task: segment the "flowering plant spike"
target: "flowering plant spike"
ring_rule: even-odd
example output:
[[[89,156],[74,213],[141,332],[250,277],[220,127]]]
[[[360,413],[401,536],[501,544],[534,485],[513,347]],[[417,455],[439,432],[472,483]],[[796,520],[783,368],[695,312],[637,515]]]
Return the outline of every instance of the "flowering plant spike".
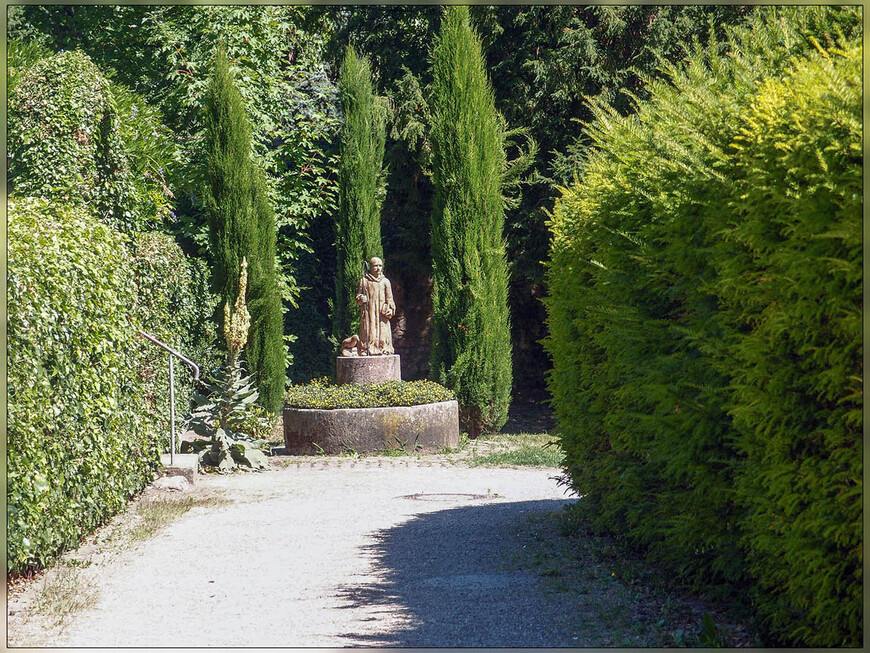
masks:
[[[238,355],[246,344],[251,318],[246,306],[245,298],[247,286],[247,264],[246,257],[243,257],[240,268],[239,283],[239,292],[232,309],[227,301],[224,306],[224,335],[226,340],[231,361],[235,361]]]

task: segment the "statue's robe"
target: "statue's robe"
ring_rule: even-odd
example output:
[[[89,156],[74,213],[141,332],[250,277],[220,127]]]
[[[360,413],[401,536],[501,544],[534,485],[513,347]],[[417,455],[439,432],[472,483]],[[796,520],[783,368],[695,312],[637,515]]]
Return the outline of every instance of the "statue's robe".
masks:
[[[369,271],[360,281],[357,294],[357,302],[361,307],[361,322],[359,335],[364,353],[371,355],[390,355],[394,354],[390,324],[389,320],[395,314],[395,308],[390,281],[382,274],[376,277]],[[367,301],[361,301],[363,296],[367,297]]]

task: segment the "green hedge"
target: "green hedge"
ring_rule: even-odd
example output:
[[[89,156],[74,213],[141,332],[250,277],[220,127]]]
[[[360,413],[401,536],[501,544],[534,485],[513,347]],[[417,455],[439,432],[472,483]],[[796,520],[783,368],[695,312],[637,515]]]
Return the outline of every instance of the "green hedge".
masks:
[[[758,603],[774,631],[811,646],[845,646],[858,644],[862,630],[862,506],[863,448],[862,241],[863,175],[862,46],[854,43],[843,50],[830,49],[798,63],[789,78],[764,83],[745,115],[746,128],[734,139],[736,190],[722,222],[723,238],[713,257],[718,272],[715,284],[726,332],[720,368],[730,374],[729,412],[734,418],[735,444],[743,459],[735,499],[745,511],[741,525],[751,576],[759,580]]]
[[[138,229],[160,222],[169,216],[171,194],[165,182],[176,163],[177,151],[157,112],[140,98],[108,80],[85,54],[75,51],[49,55],[29,65],[27,56],[21,56],[23,65],[16,69],[9,91],[8,112],[8,180],[13,193],[19,196],[38,196],[71,203],[87,203],[100,219],[123,230]],[[15,51],[27,48],[16,43]]]
[[[83,210],[36,199],[9,200],[8,209],[7,344],[8,348],[7,501],[7,569],[14,573],[41,568],[117,511],[152,478],[159,459],[155,419],[145,410],[142,397],[147,388],[139,373],[145,345],[137,337],[131,311],[137,299],[124,238]]]
[[[8,203],[8,410],[7,441],[8,571],[18,574],[42,567],[118,510],[152,478],[159,452],[169,445],[168,355],[136,334],[140,326],[194,359],[207,369],[214,364],[209,323],[216,301],[208,292],[205,264],[187,259],[169,235],[142,231],[168,216],[171,194],[163,181],[176,156],[156,113],[139,98],[107,80],[87,57],[77,52],[52,55],[20,44],[13,46],[15,70],[10,80],[9,123],[9,176],[14,197]],[[180,364],[177,379],[177,407],[183,413],[193,390],[190,376]],[[15,199],[15,193],[31,195],[26,199]]]
[[[207,276],[203,264],[187,259],[170,237],[157,233],[136,234],[132,241],[96,220],[87,210],[30,198],[10,200],[8,207],[8,437],[7,441],[8,569],[16,573],[42,567],[118,510],[151,479],[161,451],[169,451],[168,354],[137,335],[138,326],[182,351],[205,369],[215,364],[209,320],[214,302],[207,290]],[[191,376],[184,365],[176,363],[176,406],[180,419],[194,391]]]
[[[444,401],[454,400],[455,396],[452,391],[434,382],[428,381],[388,381],[370,384],[353,384],[331,385],[326,378],[319,378],[306,385],[291,386],[286,393],[285,402],[289,407],[322,409],[411,406]]]
[[[217,368],[222,362],[216,346],[216,335],[212,318],[218,298],[209,290],[209,271],[204,261],[186,256],[171,236],[158,232],[142,232],[131,237],[129,262],[136,291],[134,313],[138,316],[141,328],[188,357],[201,368],[203,375]],[[147,411],[159,420],[160,430],[165,436],[161,442],[161,450],[169,451],[169,394],[168,353],[153,344],[147,344],[138,372],[145,387],[143,398]],[[189,368],[175,359],[176,423],[192,404],[194,386]]]
[[[683,579],[710,592],[750,597],[772,641],[824,645],[854,644],[860,640],[861,343],[860,330],[860,260],[861,160],[860,47],[836,52],[827,36],[841,31],[860,44],[860,24],[851,8],[770,8],[762,11],[748,30],[732,30],[726,56],[713,46],[692,51],[684,64],[663,65],[670,79],[647,84],[651,96],[628,118],[599,103],[590,133],[595,147],[582,172],[582,182],[564,190],[553,215],[546,346],[554,361],[549,379],[567,471],[582,500],[577,505],[594,529],[613,532]]]

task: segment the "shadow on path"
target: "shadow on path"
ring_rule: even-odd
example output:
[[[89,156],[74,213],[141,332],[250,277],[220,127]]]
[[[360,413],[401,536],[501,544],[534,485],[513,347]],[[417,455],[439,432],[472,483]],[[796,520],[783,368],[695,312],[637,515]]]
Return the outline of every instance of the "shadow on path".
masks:
[[[364,609],[370,616],[364,633],[347,633],[342,635],[349,645],[413,647],[550,647],[571,645],[570,616],[554,602],[546,599],[538,588],[539,579],[534,573],[516,570],[515,560],[530,532],[529,515],[561,509],[575,499],[482,504],[455,508],[418,515],[403,524],[375,533],[375,542],[364,547],[363,555],[371,555],[378,580],[340,587],[339,596],[344,608]]]

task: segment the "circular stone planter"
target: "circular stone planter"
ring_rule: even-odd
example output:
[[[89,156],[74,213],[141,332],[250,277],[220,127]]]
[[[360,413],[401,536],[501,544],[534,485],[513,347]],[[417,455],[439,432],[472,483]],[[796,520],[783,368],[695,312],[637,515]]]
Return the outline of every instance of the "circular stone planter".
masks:
[[[283,411],[285,449],[287,454],[324,454],[335,455],[350,451],[369,453],[399,449],[409,452],[432,453],[440,449],[459,446],[458,402],[453,400],[413,406],[335,409],[327,410],[285,407]]]

